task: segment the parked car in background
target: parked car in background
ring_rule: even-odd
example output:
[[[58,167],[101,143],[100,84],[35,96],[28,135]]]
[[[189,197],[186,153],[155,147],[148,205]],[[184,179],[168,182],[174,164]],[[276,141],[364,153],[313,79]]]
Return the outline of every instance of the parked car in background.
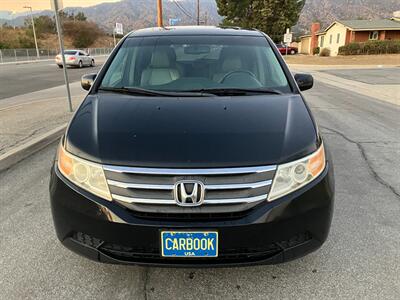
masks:
[[[276,45],[278,49],[281,54],[287,54],[285,53],[293,55],[298,53],[298,48],[289,46],[288,45],[287,49],[285,44],[276,44]]]
[[[67,66],[73,66],[81,68],[84,66],[91,66],[91,67],[95,66],[95,62],[94,58],[85,52],[81,50],[65,50],[64,52],[65,58],[65,62]],[[56,56],[55,61],[59,68],[63,68],[63,65],[61,53]]]

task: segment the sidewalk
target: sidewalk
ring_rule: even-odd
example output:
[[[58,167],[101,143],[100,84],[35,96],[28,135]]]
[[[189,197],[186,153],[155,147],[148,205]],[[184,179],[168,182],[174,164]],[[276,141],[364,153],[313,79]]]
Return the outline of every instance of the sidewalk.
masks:
[[[384,69],[386,68],[393,69],[393,67],[375,67],[370,65],[348,66],[331,66],[309,65],[289,65],[290,68],[294,73],[299,72],[306,72],[312,74],[315,80],[343,89],[347,90],[383,101],[398,105],[400,105],[400,85],[392,84],[370,84],[354,80],[344,78],[323,72],[321,71],[327,70],[346,69],[350,69],[361,72],[371,69]],[[400,73],[400,67],[399,69],[399,75]]]
[[[68,105],[65,86],[60,86],[48,89],[0,100],[0,155],[4,154],[12,149],[44,134],[68,122],[73,114],[68,111]],[[73,100],[73,108],[76,109],[83,99],[86,93],[80,86],[80,82],[71,83],[71,92]]]

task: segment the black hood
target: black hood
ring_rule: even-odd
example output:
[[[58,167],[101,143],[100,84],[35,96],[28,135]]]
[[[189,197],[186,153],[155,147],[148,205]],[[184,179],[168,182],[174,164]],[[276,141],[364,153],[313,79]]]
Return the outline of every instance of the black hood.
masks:
[[[193,167],[199,168],[267,165],[280,163],[296,159],[315,151],[318,145],[316,129],[308,111],[300,95],[264,95],[254,96],[179,98],[169,97],[141,97],[109,93],[100,93],[96,95],[89,95],[75,115],[68,129],[66,140],[66,150],[80,157],[105,164],[128,166],[155,167],[174,167],[178,168]]]

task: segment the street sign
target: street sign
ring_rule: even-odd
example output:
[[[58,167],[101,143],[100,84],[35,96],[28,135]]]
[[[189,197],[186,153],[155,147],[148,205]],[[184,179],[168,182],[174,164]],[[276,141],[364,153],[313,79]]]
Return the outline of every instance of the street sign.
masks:
[[[285,34],[284,35],[284,43],[286,44],[290,44],[292,41],[292,33],[287,33]]]
[[[115,33],[121,35],[123,35],[123,27],[122,23],[116,23],[115,26]]]
[[[55,4],[56,4],[57,10],[58,11],[62,10],[63,8],[63,0],[54,0],[50,0],[51,4],[52,11],[53,10],[55,10]],[[54,3],[54,1],[58,2],[56,3]]]
[[[172,26],[176,26],[180,21],[181,23],[181,19],[177,18],[170,18],[169,21],[169,25]]]

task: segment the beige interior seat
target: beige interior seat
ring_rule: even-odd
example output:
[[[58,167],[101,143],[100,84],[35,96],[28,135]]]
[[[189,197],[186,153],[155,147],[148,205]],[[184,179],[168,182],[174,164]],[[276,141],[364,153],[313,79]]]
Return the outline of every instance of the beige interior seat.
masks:
[[[172,61],[175,56],[173,52],[174,50],[168,47],[160,47],[155,49],[155,50],[152,54],[150,65],[143,71],[141,78],[141,86],[154,85],[160,85],[169,83],[179,78],[180,76],[178,69],[175,66],[175,61]]]
[[[220,67],[220,72],[216,73],[213,77],[213,81],[218,82],[227,74],[233,71],[243,70],[243,62],[240,55],[238,53],[232,52],[228,52],[230,53],[223,53],[222,63]]]

